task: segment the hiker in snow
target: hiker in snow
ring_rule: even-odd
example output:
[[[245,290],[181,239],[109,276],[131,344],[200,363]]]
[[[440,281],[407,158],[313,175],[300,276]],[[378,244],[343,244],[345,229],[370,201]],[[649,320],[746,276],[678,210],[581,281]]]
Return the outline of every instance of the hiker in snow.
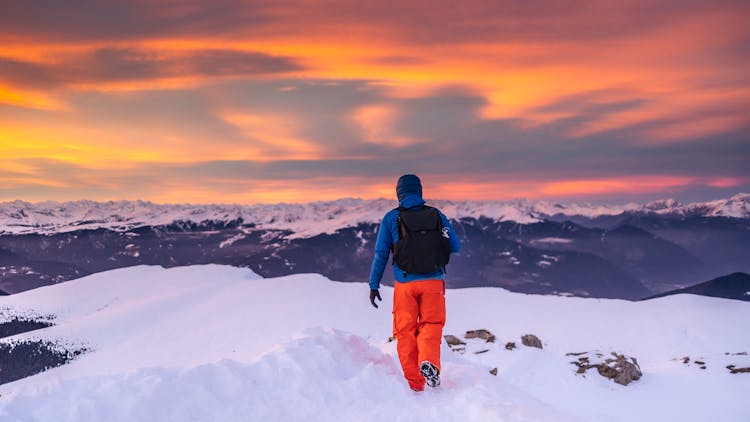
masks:
[[[420,179],[416,175],[408,174],[400,177],[395,188],[400,207],[390,211],[384,216],[379,229],[369,281],[371,302],[374,307],[378,307],[375,299],[382,300],[379,291],[380,284],[391,250],[394,254],[393,267],[395,281],[393,304],[393,333],[397,341],[397,350],[405,377],[413,391],[423,391],[425,383],[433,388],[440,384],[440,352],[443,328],[446,316],[445,305],[445,268],[451,252],[459,252],[460,242],[450,223],[444,214],[435,208],[426,206],[422,196],[422,187]]]

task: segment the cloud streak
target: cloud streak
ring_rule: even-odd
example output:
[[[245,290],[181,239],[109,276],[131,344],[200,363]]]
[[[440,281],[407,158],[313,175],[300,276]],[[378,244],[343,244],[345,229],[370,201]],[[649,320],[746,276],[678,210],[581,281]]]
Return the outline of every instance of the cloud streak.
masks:
[[[163,51],[132,48],[100,48],[87,53],[63,56],[57,60],[46,62],[33,62],[10,59],[0,57],[0,81],[13,86],[36,89],[60,88],[67,85],[107,83],[127,81],[150,80],[162,78],[191,77],[255,76],[303,70],[294,60],[284,57],[277,57],[264,53],[228,50]]]

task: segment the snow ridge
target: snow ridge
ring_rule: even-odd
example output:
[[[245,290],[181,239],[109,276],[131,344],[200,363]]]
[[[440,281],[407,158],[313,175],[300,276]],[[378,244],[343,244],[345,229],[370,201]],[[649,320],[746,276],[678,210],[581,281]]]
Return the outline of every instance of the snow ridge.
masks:
[[[387,421],[569,421],[704,420],[747,421],[749,374],[731,374],[727,366],[750,367],[750,340],[746,328],[750,307],[746,302],[683,294],[641,302],[516,294],[495,287],[446,290],[447,318],[444,332],[465,339],[464,353],[453,351],[444,343],[441,353],[443,379],[439,389],[414,394],[403,379],[391,330],[392,288],[383,286],[383,306],[377,310],[368,305],[366,283],[337,283],[315,274],[298,274],[264,280],[247,268],[208,265],[170,268],[140,266],[109,271],[0,298],[0,308],[16,314],[55,314],[55,326],[16,335],[2,341],[27,339],[64,340],[91,345],[91,350],[73,362],[0,387],[0,421],[250,420],[319,421],[337,420]],[[637,358],[644,378],[623,387],[596,374],[577,376],[569,352],[619,352]],[[543,349],[520,345],[511,352],[504,345],[532,332],[542,340]],[[492,344],[481,338],[466,338],[462,333],[482,327],[498,337]],[[692,364],[701,360],[705,370]]]
[[[98,202],[85,200],[69,202],[44,202],[32,203],[19,200],[0,204],[0,234],[17,234],[36,233],[51,234],[76,230],[104,228],[119,231],[127,231],[138,227],[166,225],[176,222],[202,223],[207,222],[236,222],[241,219],[243,224],[265,229],[289,230],[297,237],[306,237],[324,233],[332,233],[339,229],[365,223],[377,223],[385,213],[396,205],[394,201],[384,199],[368,200],[345,198],[333,201],[298,204],[273,204],[251,205],[215,204],[198,205],[190,204],[157,204],[145,201],[120,201]],[[591,217],[614,215],[629,212],[750,218],[750,194],[741,193],[727,199],[683,205],[672,199],[657,201],[642,205],[633,203],[621,205],[567,204],[544,201],[517,200],[511,201],[460,201],[430,200],[429,203],[440,208],[452,218],[487,218],[526,224],[540,221],[546,217],[558,214]]]

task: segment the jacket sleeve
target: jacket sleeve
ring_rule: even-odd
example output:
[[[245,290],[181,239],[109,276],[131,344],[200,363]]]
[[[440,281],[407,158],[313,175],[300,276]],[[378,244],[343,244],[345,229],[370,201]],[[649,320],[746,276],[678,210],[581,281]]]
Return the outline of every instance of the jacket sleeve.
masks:
[[[375,252],[370,274],[369,283],[370,289],[376,290],[379,289],[381,280],[386,266],[393,242],[392,235],[390,228],[391,220],[387,214],[383,219],[379,228],[375,249]]]
[[[444,214],[440,211],[441,220],[442,218],[443,227],[448,228],[449,239],[450,247],[451,252],[453,253],[460,252],[461,244],[457,234],[454,229],[450,222]]]

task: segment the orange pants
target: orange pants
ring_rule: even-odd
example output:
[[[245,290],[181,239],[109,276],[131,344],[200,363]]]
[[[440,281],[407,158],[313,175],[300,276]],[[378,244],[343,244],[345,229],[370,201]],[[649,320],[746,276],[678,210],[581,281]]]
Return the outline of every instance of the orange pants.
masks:
[[[404,374],[411,388],[417,390],[423,390],[425,381],[419,371],[419,364],[427,359],[440,369],[440,350],[442,338],[442,330],[446,320],[444,280],[425,280],[412,281],[404,283],[395,282],[393,306],[393,330],[394,336],[397,340],[397,350]]]

